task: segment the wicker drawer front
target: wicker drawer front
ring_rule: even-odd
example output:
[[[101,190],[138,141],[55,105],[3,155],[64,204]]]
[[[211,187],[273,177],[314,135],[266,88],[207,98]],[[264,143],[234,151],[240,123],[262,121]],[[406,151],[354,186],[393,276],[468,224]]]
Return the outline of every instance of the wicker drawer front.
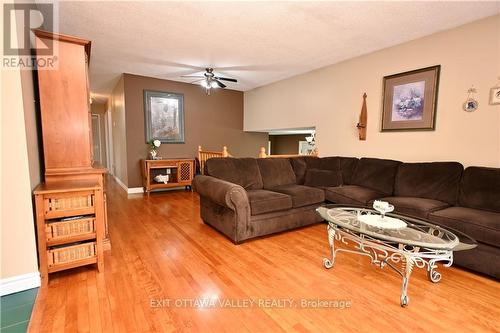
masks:
[[[76,245],[69,246],[51,249],[47,251],[48,263],[48,267],[52,266],[69,263],[90,258],[95,257],[96,255],[96,242],[89,242]]]
[[[94,233],[95,231],[95,218],[84,218],[72,220],[49,223],[46,226],[46,235],[48,241],[56,239],[71,237]]]
[[[70,195],[66,195],[46,197],[44,200],[45,210],[45,214],[46,218],[53,218],[66,216],[90,214],[94,212],[94,192],[87,192],[85,193],[75,193]]]

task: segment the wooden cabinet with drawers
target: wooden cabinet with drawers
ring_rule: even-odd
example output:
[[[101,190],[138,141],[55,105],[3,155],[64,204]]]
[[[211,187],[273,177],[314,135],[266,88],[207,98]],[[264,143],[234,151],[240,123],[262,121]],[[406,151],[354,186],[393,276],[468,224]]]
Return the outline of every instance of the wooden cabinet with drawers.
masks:
[[[107,230],[105,180],[106,169],[93,161],[92,150],[92,132],[90,108],[89,69],[91,42],[81,38],[34,29],[36,50],[43,50],[45,45],[53,45],[57,57],[53,68],[36,72],[43,146],[44,168],[44,183],[38,186],[34,192],[35,196],[39,260],[42,279],[46,282],[49,273],[83,265],[96,264],[99,270],[103,269],[103,248],[107,249],[111,248]],[[45,56],[37,54],[37,59]]]
[[[194,159],[162,159],[160,160],[141,160],[142,166],[143,185],[145,193],[149,194],[151,190],[178,187],[183,187],[191,189],[192,183],[194,176]],[[159,175],[163,175],[169,178],[167,182],[159,182],[155,181],[155,177]]]
[[[105,208],[103,204],[103,190],[99,183],[91,181],[67,181],[63,182],[39,185],[35,190],[36,218],[39,260],[42,283],[46,284],[48,280],[48,274],[59,271],[85,265],[96,264],[99,271],[103,270],[104,266],[103,249],[103,240],[105,231],[104,220]]]

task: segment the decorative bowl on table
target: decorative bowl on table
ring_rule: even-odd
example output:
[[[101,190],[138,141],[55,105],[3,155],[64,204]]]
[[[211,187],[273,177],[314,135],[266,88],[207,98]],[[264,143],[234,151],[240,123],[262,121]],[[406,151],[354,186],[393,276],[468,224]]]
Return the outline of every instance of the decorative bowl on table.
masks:
[[[387,229],[403,229],[408,225],[402,220],[397,218],[389,217],[385,216],[385,214],[394,211],[394,206],[384,201],[376,200],[373,204],[373,208],[377,211],[381,213],[381,215],[375,214],[358,215],[357,219],[361,222],[370,226]]]

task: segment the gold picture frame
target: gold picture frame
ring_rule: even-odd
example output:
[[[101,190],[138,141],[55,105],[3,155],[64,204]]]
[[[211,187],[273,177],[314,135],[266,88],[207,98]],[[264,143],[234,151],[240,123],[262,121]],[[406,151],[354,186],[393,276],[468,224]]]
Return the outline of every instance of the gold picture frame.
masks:
[[[435,130],[435,125],[438,92],[440,71],[440,65],[434,66],[387,76],[383,78],[383,101],[382,122],[381,131],[404,131]]]

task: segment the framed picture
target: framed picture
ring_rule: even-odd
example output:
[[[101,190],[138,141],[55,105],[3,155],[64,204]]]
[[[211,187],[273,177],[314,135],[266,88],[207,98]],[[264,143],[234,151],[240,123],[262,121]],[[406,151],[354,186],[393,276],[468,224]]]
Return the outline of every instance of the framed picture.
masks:
[[[158,139],[163,143],[184,143],[184,120],[183,95],[178,93],[162,92],[156,91],[144,90],[145,133],[147,143],[154,139]]]
[[[490,93],[490,103],[491,105],[495,105],[500,104],[500,86],[495,87],[491,88]]]
[[[299,155],[310,155],[313,153],[315,146],[306,141],[299,141]]]
[[[382,121],[382,131],[423,130],[434,130],[438,92],[440,65],[416,70],[383,77],[383,81],[384,87]]]

